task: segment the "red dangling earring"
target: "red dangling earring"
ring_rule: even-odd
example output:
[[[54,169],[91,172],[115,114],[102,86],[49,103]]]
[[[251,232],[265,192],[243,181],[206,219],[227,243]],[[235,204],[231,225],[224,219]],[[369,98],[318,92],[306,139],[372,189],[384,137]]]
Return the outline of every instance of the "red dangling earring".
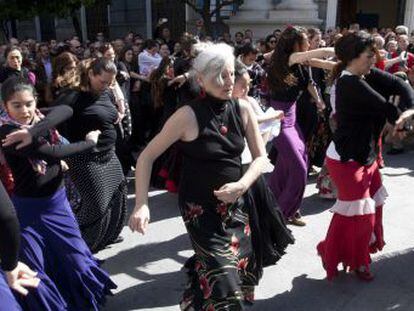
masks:
[[[200,92],[199,94],[200,98],[205,98],[206,97],[206,93],[204,89],[202,88],[201,87]]]

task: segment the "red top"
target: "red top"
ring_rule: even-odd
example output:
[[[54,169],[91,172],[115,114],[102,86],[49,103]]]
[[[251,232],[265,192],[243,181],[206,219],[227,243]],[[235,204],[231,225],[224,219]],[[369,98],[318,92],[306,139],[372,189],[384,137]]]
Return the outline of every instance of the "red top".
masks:
[[[390,67],[388,71],[393,74],[394,73],[400,71],[408,71],[400,68],[400,67],[404,65],[400,62],[399,62]],[[410,69],[414,66],[414,56],[413,54],[408,52],[407,62],[406,64],[409,70]],[[392,54],[392,58],[394,58],[399,56],[399,52],[393,52]]]

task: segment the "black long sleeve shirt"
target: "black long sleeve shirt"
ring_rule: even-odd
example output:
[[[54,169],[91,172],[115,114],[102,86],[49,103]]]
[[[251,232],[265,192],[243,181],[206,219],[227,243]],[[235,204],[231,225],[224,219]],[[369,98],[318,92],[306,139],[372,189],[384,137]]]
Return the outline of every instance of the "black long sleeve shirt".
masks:
[[[399,116],[397,108],[392,104],[387,101],[390,95],[399,95],[402,103],[408,108],[414,106],[414,98],[412,89],[400,79],[390,74],[374,68],[365,79],[355,75],[344,75],[337,80],[336,87],[336,104],[338,127],[334,135],[334,140],[336,148],[343,162],[352,159],[363,165],[370,165],[375,161],[378,151],[378,140],[387,119],[393,125]]]
[[[17,217],[12,203],[2,183],[0,183],[0,252],[1,266],[4,271],[9,271],[14,269],[17,265],[19,248],[20,248],[20,229]],[[65,120],[71,116],[73,112],[71,108],[67,106],[60,106],[50,110],[47,117],[28,130],[34,138],[39,136],[41,133]]]
[[[101,132],[95,150],[99,152],[113,149],[115,146],[117,135],[115,127],[115,123],[118,117],[118,113],[114,103],[113,97],[108,89],[101,94],[96,95],[88,92],[80,92],[72,90],[66,90],[61,93],[55,103],[57,105],[67,105],[73,110],[73,115],[62,126],[58,128],[63,136],[67,138],[71,143],[82,141],[87,133],[94,130],[100,130]]]
[[[302,94],[307,88],[310,81],[309,74],[303,66],[299,64],[295,64],[290,67],[290,71],[297,80],[295,84],[291,86],[281,88],[280,90],[273,90],[271,93],[271,97],[273,100],[285,102],[292,102],[297,101]]]
[[[17,151],[16,144],[8,147],[3,147],[3,151],[5,155],[8,164],[12,172],[15,182],[14,193],[19,196],[26,197],[48,197],[58,190],[62,184],[62,169],[60,160],[92,149],[96,144],[91,141],[83,141],[73,144],[61,145],[63,144],[54,145],[42,142],[45,140],[50,141],[49,133],[47,132],[40,137],[34,139],[32,144]],[[17,126],[7,124],[0,127],[0,139],[4,139],[8,134],[19,129]],[[44,174],[36,172],[33,168],[31,160],[42,160],[46,161],[46,171]]]

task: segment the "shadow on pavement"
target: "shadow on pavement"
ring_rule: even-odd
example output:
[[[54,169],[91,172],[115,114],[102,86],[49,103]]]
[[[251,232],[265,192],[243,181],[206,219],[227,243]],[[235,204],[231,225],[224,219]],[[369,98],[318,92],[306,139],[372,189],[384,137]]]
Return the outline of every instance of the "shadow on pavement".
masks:
[[[191,249],[191,245],[187,234],[183,234],[171,240],[159,243],[153,243],[139,246],[122,252],[106,260],[103,266],[110,275],[122,274],[126,274],[131,278],[141,281],[143,283],[124,289],[109,299],[105,310],[134,310],[153,307],[161,307],[177,305],[181,294],[184,290],[186,276],[184,271],[176,271],[168,273],[153,274],[140,270],[141,267],[145,267],[149,265],[160,265],[160,260],[171,260],[183,265],[188,258],[180,255],[179,252]],[[165,266],[161,270],[166,271]]]
[[[375,279],[368,284],[358,280],[352,273],[346,274],[342,271],[337,279],[331,282],[325,280],[309,279],[306,274],[301,275],[293,279],[292,285],[292,289],[268,299],[257,301],[251,310],[264,311],[271,310],[308,311],[331,311],[335,310],[348,311],[365,311],[394,310],[403,311],[414,310],[414,296],[413,292],[414,270],[412,268],[414,260],[414,249],[408,249],[401,253],[399,252],[377,258],[373,263],[371,269],[375,275]]]
[[[385,163],[386,167],[397,168],[407,168],[411,170],[412,171],[414,170],[414,163],[413,161],[414,153],[413,149],[402,154],[396,155],[391,155],[393,156],[387,155],[385,157]],[[413,172],[410,172],[410,174],[413,174]]]
[[[156,189],[152,188],[149,193],[157,193],[149,197],[149,205],[151,212],[151,222],[154,222],[176,217],[181,216],[178,206],[177,194],[171,193],[161,189]],[[134,207],[135,203],[135,196],[134,181],[130,181],[128,184],[128,193],[130,196],[128,200],[128,207],[127,212],[128,218],[131,213]],[[171,204],[171,202],[175,202],[175,204]]]
[[[331,200],[320,198],[318,194],[316,193],[303,199],[302,205],[300,211],[303,216],[313,215],[321,213],[328,209],[332,207],[335,202],[335,200]]]

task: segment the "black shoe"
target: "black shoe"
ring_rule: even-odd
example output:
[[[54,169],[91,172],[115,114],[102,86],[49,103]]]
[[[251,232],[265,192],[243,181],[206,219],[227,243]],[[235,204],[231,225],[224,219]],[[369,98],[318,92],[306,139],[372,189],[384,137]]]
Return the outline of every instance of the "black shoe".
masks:
[[[386,152],[388,153],[386,154],[391,155],[396,155],[400,154],[404,152],[404,148],[392,148]]]

